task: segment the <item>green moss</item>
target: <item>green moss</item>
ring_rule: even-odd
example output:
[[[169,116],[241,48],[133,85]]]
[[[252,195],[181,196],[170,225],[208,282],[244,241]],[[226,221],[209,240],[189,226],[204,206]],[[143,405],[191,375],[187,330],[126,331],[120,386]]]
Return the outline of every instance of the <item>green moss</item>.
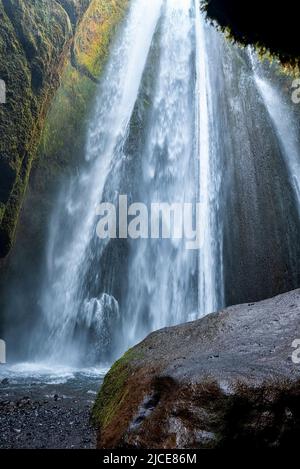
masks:
[[[59,74],[72,33],[68,15],[59,3],[46,0],[33,0],[29,2],[22,0],[1,0],[0,5],[0,73],[1,79],[5,80],[7,89],[7,104],[0,106],[0,201],[2,205],[0,231],[0,257],[6,256],[12,245],[18,218],[44,118],[51,99],[58,85]]]
[[[30,206],[26,208],[27,222],[32,227],[26,230],[29,236],[37,236],[42,244],[43,228],[51,210],[52,188],[65,173],[75,171],[84,151],[87,120],[92,101],[96,92],[96,80],[100,75],[107,57],[109,45],[127,6],[128,0],[59,0],[55,1],[43,0],[1,0],[0,5],[0,77],[5,80],[7,87],[7,104],[0,107],[0,257],[4,257],[9,251],[14,241],[17,224],[32,167],[34,171],[28,198]],[[58,88],[54,101],[51,99]]]
[[[19,172],[14,184],[14,186],[10,195],[8,202],[3,210],[1,222],[0,233],[0,256],[3,255],[12,248],[17,222],[21,208],[25,191],[28,183],[29,174],[29,170],[25,165],[24,169]],[[27,162],[30,164],[30,161]]]
[[[126,388],[126,383],[131,371],[130,363],[135,360],[138,360],[142,358],[142,354],[137,352],[134,348],[128,351],[122,358],[115,363],[105,378],[104,382],[96,400],[92,413],[92,419],[94,424],[101,427],[103,429],[109,425],[126,399],[128,392]]]
[[[92,76],[96,77],[100,75],[107,57],[110,43],[117,27],[124,15],[128,4],[128,0],[93,0],[79,28],[79,32],[76,38],[74,46],[74,50],[77,62],[80,66],[87,70]]]
[[[91,104],[96,92],[96,80],[100,75],[107,57],[109,45],[119,23],[124,14],[128,0],[59,0],[55,1],[43,0],[1,0],[0,5],[0,77],[5,80],[7,87],[7,104],[0,107],[0,257],[6,256],[13,243],[19,215],[32,166],[34,167],[35,177],[31,186],[29,224],[32,223],[33,230],[41,232],[49,215],[51,194],[51,188],[66,171],[74,171],[84,151],[87,119]],[[56,94],[49,113],[49,106],[57,89]],[[38,146],[38,157],[34,162]],[[69,55],[70,47],[73,52]]]
[[[24,207],[27,228],[26,233],[29,250],[33,238],[35,242],[35,250],[43,248],[48,225],[49,215],[52,211],[55,200],[54,194],[62,179],[66,178],[77,172],[85,151],[87,128],[90,113],[97,91],[97,83],[89,77],[78,63],[78,59],[74,62],[74,53],[68,56],[65,68],[61,76],[60,85],[53,100],[45,122],[36,158],[33,167],[34,176],[30,182],[29,192]],[[74,39],[76,46],[76,56],[80,51],[77,44],[85,44],[87,31],[92,28],[96,28],[94,12],[102,9],[107,0],[92,0],[90,7],[85,14],[82,21],[77,28]],[[98,43],[103,34],[102,24],[99,20],[98,33],[90,36],[88,43],[88,50],[94,60],[101,64],[98,69],[102,71],[108,52],[109,42],[106,42],[106,49],[100,52],[97,48]],[[116,25],[120,19],[120,8],[113,10],[111,6],[109,11],[112,15],[106,25],[107,29],[106,34],[111,38],[116,29]],[[128,0],[117,0],[119,5],[123,4],[125,9]],[[95,78],[100,78],[100,71]]]
[[[55,176],[69,167],[75,167],[78,159],[84,150],[86,125],[92,98],[93,100],[96,90],[96,85],[86,77],[81,75],[69,62],[62,77],[61,84],[53,102],[44,127],[38,153],[39,157],[37,164],[39,172],[43,172],[46,178],[50,175]]]

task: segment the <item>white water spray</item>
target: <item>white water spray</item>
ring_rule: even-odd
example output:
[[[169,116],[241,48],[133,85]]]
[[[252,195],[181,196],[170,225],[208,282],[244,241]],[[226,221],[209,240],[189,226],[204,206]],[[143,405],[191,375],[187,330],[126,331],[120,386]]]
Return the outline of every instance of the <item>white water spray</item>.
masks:
[[[109,361],[153,330],[197,318],[218,308],[219,265],[216,246],[220,243],[215,230],[218,190],[211,165],[216,157],[210,146],[210,91],[205,40],[205,31],[197,0],[134,0],[114,45],[102,82],[88,133],[85,165],[68,190],[62,193],[51,226],[48,255],[48,271],[41,299],[43,318],[40,346],[52,360],[78,362]],[[121,192],[149,205],[154,202],[181,203],[196,203],[200,194],[202,204],[201,227],[204,232],[204,245],[199,256],[197,251],[187,251],[184,240],[139,240],[116,243],[96,238],[96,207],[102,200],[114,203]]]
[[[133,1],[122,30],[112,50],[108,66],[100,88],[98,100],[88,133],[86,159],[90,163],[72,183],[68,193],[63,193],[58,204],[58,210],[53,217],[50,237],[48,259],[48,274],[41,302],[50,331],[49,347],[54,358],[60,359],[70,345],[69,355],[74,355],[72,337],[74,330],[78,323],[78,315],[86,313],[87,322],[83,316],[79,322],[82,327],[90,325],[90,300],[96,305],[103,305],[103,297],[91,299],[82,298],[82,285],[86,265],[90,262],[88,249],[94,235],[95,213],[97,203],[101,200],[106,180],[112,166],[123,157],[122,149],[128,126],[136,100],[142,76],[152,39],[159,17],[163,0],[155,0],[150,3],[146,0]],[[64,222],[61,216],[61,212],[66,212],[71,227],[66,236]],[[95,307],[94,312],[96,321],[104,313]]]

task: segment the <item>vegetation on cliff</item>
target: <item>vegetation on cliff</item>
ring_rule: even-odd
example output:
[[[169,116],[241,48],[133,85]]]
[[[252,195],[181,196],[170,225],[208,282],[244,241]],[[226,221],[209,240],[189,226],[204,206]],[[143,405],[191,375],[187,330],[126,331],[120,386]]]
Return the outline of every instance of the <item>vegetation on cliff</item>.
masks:
[[[128,0],[100,0],[92,1],[87,12],[79,26],[78,33],[75,38],[74,45],[74,55],[76,63],[83,72],[87,71],[91,76],[96,78],[100,76],[108,54],[110,42],[115,32],[117,26],[123,17],[128,1]]]
[[[69,168],[72,172],[76,167],[77,158],[81,158],[84,150],[86,132],[86,126],[93,99],[97,89],[97,83],[108,54],[108,48],[116,27],[124,12],[128,0],[92,0],[88,9],[75,35],[74,44],[61,80],[61,84],[57,92],[46,120],[39,149],[39,158],[36,163],[36,168],[39,173],[49,170],[56,172]]]

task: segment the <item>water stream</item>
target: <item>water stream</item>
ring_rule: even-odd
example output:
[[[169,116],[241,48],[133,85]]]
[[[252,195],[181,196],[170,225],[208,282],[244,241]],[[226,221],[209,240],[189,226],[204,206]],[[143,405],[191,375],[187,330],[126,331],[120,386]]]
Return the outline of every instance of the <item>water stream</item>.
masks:
[[[127,14],[116,35],[91,114],[82,165],[77,175],[59,191],[55,210],[51,217],[44,274],[35,294],[35,319],[27,345],[27,358],[32,361],[79,366],[108,366],[127,349],[156,329],[196,319],[230,304],[258,300],[297,286],[299,280],[299,147],[288,104],[283,102],[275,85],[277,79],[271,71],[266,79],[253,54],[232,45],[201,16],[198,0],[132,0]],[[129,239],[127,235],[101,241],[96,234],[98,204],[102,202],[118,205],[119,195],[127,195],[127,204],[142,203],[149,207],[154,203],[198,205],[203,242],[200,250],[187,250],[184,239]]]
[[[73,362],[110,361],[152,331],[162,327],[191,320],[213,311],[222,305],[221,277],[222,271],[221,241],[216,234],[219,176],[213,173],[216,154],[210,146],[210,131],[211,109],[204,22],[200,15],[197,0],[158,0],[151,2],[135,0],[131,5],[127,18],[119,33],[100,87],[87,138],[86,161],[79,176],[73,180],[68,190],[61,193],[51,225],[49,238],[47,274],[41,293],[42,321],[40,330],[41,348],[54,361],[63,356]],[[152,203],[183,204],[195,204],[200,196],[201,203],[200,218],[204,234],[204,247],[200,250],[187,250],[183,239],[98,240],[95,231],[97,202],[117,203],[118,195],[126,194],[130,202],[145,203],[149,208]]]

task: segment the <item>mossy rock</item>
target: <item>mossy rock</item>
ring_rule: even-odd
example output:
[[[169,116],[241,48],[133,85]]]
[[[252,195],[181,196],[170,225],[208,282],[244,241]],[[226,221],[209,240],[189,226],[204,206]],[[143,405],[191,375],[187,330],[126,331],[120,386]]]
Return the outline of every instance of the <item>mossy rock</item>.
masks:
[[[130,374],[130,363],[135,357],[134,349],[130,349],[123,357],[114,364],[105,378],[103,385],[99,393],[92,412],[92,419],[95,425],[99,426],[104,430],[110,423],[122,405],[123,400],[126,399],[126,382]]]
[[[22,0],[3,0],[0,4],[0,77],[5,81],[7,91],[6,104],[0,106],[0,201],[2,205],[1,212],[0,237],[0,257],[6,256],[12,245],[17,222],[40,133],[46,113],[52,97],[59,83],[59,77],[73,33],[70,19],[67,13],[59,3],[53,0],[33,0],[29,2]]]
[[[128,4],[128,0],[103,0],[99,1],[92,1],[82,22],[75,40],[74,47],[74,51],[77,63],[83,70],[87,70],[92,76],[97,77],[100,75],[107,56],[111,39],[117,26],[123,17]]]
[[[128,0],[35,0],[29,2],[22,0],[3,0],[0,4],[0,78],[6,81],[7,89],[7,104],[0,107],[0,257],[4,257],[10,250],[14,241],[16,228],[30,174],[34,168],[34,175],[28,197],[31,207],[25,209],[25,219],[28,213],[27,223],[32,225],[30,236],[40,236],[51,208],[51,189],[65,172],[74,170],[84,150],[87,118],[91,104],[96,92],[97,81],[108,56],[108,50],[117,26],[125,13]]]
[[[116,8],[115,2],[104,0],[92,0],[89,8],[78,25],[74,37],[74,42],[67,57],[65,66],[60,77],[60,84],[51,103],[43,128],[37,152],[37,156],[33,162],[31,176],[19,226],[18,236],[19,252],[30,253],[34,239],[35,255],[38,251],[43,255],[49,218],[54,207],[57,191],[62,182],[76,174],[84,156],[88,122],[98,88],[97,82],[100,78],[108,56],[108,50],[117,27],[126,10],[128,0],[118,0]],[[80,58],[80,53],[77,44],[85,44],[87,31],[94,29],[94,34],[89,38],[88,51],[94,62],[99,64],[98,71],[92,70],[95,76],[87,69],[78,64],[78,58],[74,62],[75,48]],[[94,13],[102,9],[106,25],[104,35],[103,22],[96,25]],[[98,46],[101,39],[107,45],[100,50]],[[110,6],[108,10],[104,7],[108,2]],[[105,10],[108,17],[104,16]]]

